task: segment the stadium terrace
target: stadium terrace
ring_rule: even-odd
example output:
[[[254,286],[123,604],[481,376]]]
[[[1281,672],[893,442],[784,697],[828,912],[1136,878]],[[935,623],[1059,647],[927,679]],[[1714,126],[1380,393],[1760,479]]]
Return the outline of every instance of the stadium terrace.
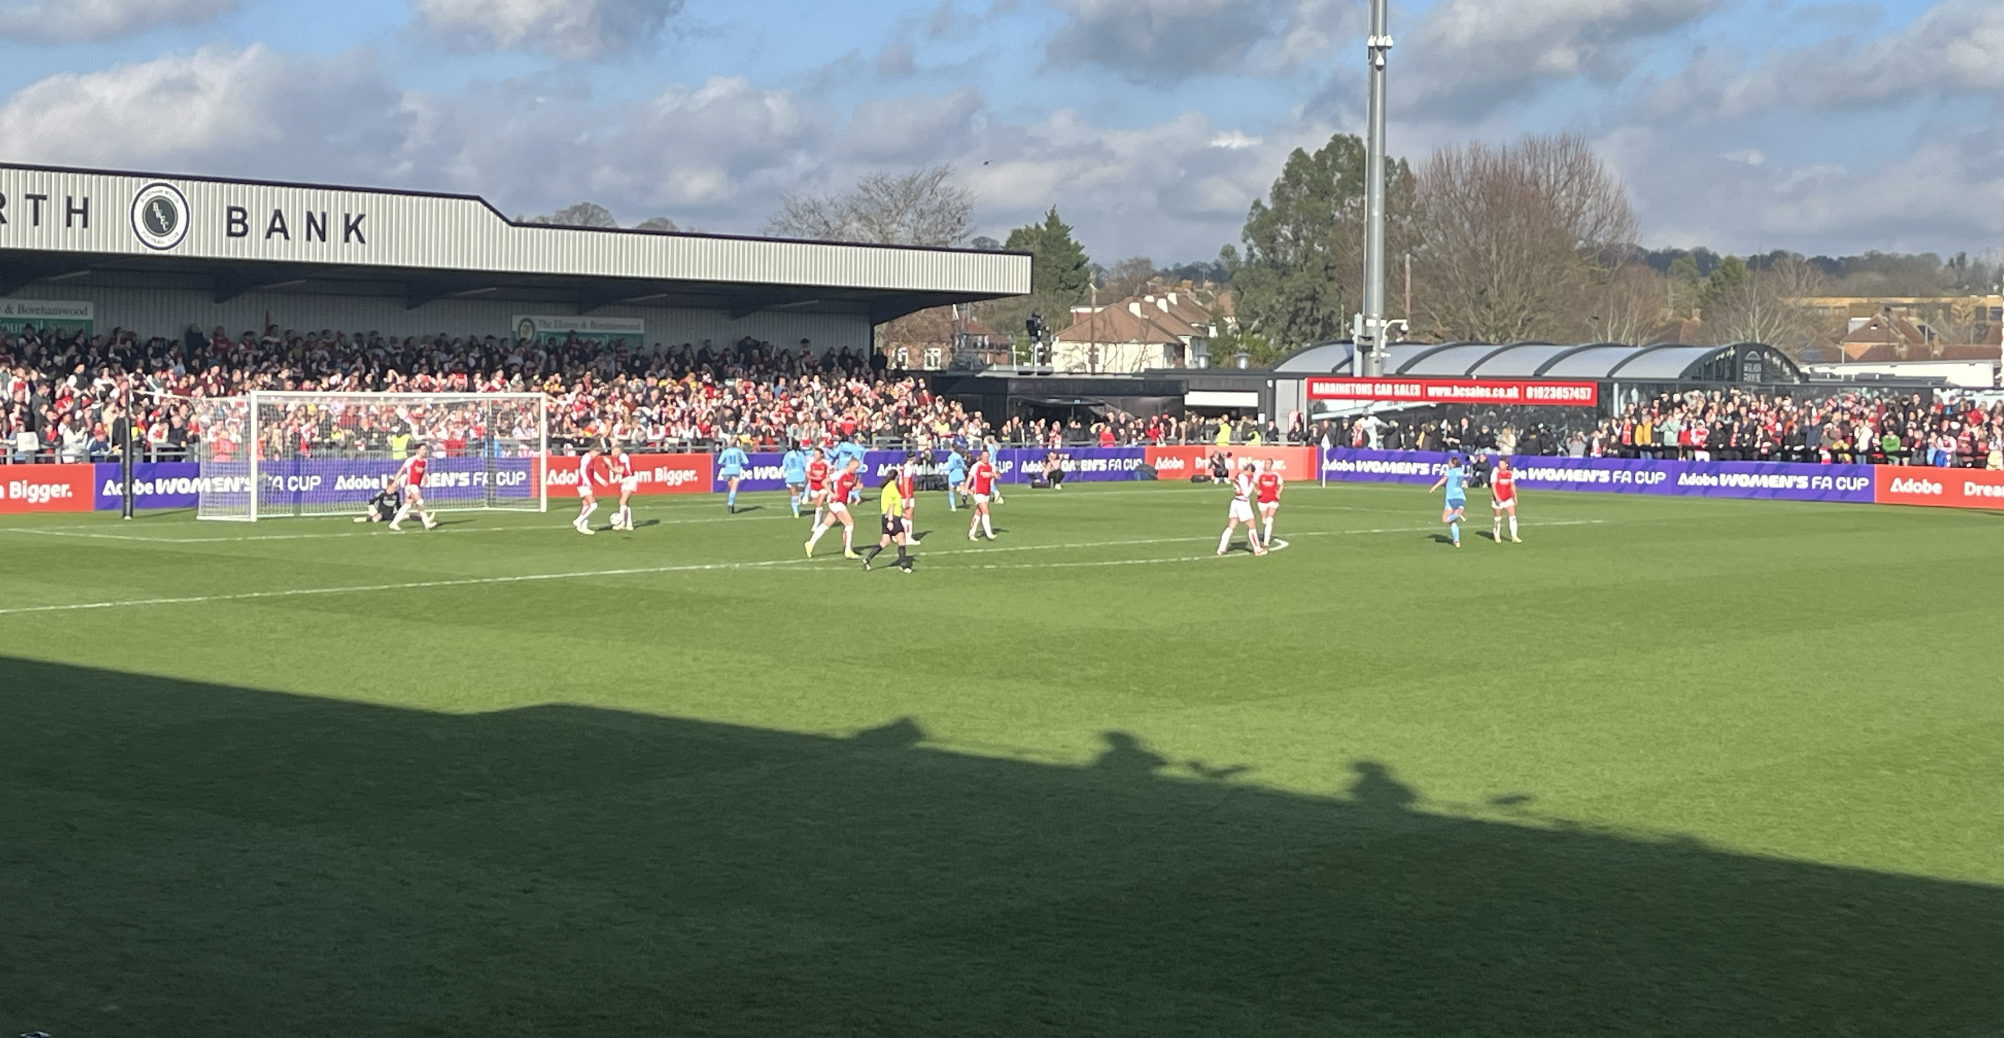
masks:
[[[179,334],[184,327],[368,328],[399,339],[449,328],[477,334],[574,333],[604,342],[810,340],[818,350],[870,348],[874,325],[924,308],[1021,294],[1029,290],[1030,260],[1021,254],[523,224],[473,196],[0,164],[0,326],[125,328],[143,335]]]

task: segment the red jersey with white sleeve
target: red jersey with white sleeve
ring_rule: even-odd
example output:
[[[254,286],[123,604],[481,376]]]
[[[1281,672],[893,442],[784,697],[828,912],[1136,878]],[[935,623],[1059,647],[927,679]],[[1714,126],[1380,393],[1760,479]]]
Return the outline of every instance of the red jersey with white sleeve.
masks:
[[[623,481],[636,477],[631,456],[623,454],[618,457],[615,472],[616,480]]]
[[[829,474],[830,467],[826,459],[815,459],[809,462],[806,471],[808,490],[818,493],[825,489]]]
[[[601,459],[596,450],[591,450],[581,457],[578,464],[578,490],[581,496],[595,496],[594,484],[598,479]]]
[[[992,494],[995,477],[995,470],[991,463],[983,461],[977,463],[969,470],[968,481],[973,493],[984,497]]]
[[[849,495],[859,483],[859,477],[854,473],[843,471],[833,476],[830,485],[830,498],[829,503],[831,508],[837,507],[846,508]]]
[[[1233,478],[1234,499],[1238,502],[1249,502],[1256,492],[1256,479],[1242,472]]]
[[[1283,479],[1275,472],[1267,471],[1262,473],[1255,479],[1256,500],[1262,505],[1277,505],[1283,486]]]
[[[1514,503],[1514,471],[1500,469],[1492,474],[1491,480],[1492,500],[1499,505]]]
[[[413,457],[406,460],[400,470],[397,478],[400,485],[421,492],[427,469],[427,459],[420,457]]]

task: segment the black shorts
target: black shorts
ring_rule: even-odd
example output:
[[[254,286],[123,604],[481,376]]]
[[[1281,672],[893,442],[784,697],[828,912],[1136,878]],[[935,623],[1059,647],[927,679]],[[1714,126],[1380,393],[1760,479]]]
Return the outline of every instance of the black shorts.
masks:
[[[903,519],[900,515],[891,514],[882,516],[881,528],[884,535],[896,537],[903,534],[906,528]]]

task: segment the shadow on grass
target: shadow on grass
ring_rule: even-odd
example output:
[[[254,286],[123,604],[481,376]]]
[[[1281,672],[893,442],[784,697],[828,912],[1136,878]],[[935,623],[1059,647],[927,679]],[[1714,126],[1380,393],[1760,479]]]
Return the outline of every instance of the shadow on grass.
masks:
[[[1098,761],[1076,769],[929,750],[921,724],[905,718],[843,740],[565,706],[453,717],[0,658],[0,1031],[100,1036],[453,1035],[1975,1035],[2004,1024],[2004,987],[1997,983],[2004,890],[1725,853],[1696,844],[1436,816],[1414,810],[1419,795],[1382,762],[1355,761],[1349,789],[1302,797],[1199,777],[1233,770],[1171,761],[1125,732],[1108,732]]]

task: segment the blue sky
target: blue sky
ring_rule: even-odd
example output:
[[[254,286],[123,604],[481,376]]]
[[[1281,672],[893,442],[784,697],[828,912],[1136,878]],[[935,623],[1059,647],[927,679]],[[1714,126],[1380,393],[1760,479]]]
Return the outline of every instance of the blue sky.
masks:
[[[658,214],[707,231],[756,233],[785,192],[838,189],[868,171],[950,161],[979,202],[979,231],[999,237],[1057,204],[1096,259],[1207,260],[1229,241],[1292,149],[1361,128],[1362,3],[1345,0],[957,0],[858,4],[693,0],[0,0],[0,160],[366,184],[481,193],[508,212],[530,214],[592,199],[629,224]],[[1627,181],[1649,245],[1705,245],[1724,251],[1995,250],[2004,233],[2004,2],[1805,3],[1794,0],[1437,0],[1394,7],[1393,150],[1417,159],[1436,146],[1558,129],[1582,133]]]

